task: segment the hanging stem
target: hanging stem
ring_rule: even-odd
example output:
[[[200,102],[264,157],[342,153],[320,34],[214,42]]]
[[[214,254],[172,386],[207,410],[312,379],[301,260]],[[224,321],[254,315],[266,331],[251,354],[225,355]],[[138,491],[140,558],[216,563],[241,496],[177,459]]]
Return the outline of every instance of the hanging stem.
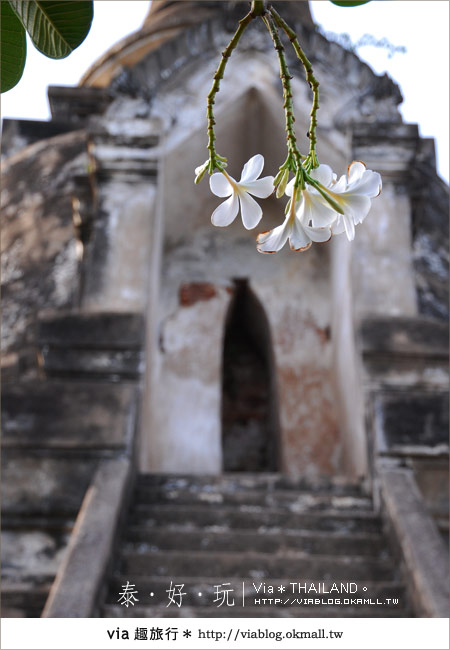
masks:
[[[301,160],[301,155],[298,149],[294,126],[295,118],[293,105],[291,83],[292,77],[289,72],[285,57],[283,44],[282,43],[276,26],[270,15],[266,14],[263,18],[271,36],[278,56],[280,69],[280,77],[282,82],[284,103],[285,117],[288,151],[288,157],[286,161],[280,169],[288,168],[296,174],[295,187],[300,185],[304,186],[304,175]]]
[[[253,16],[254,17],[259,16],[263,16],[266,12],[265,0],[252,0],[251,4],[251,8],[250,12]]]
[[[261,14],[253,14],[253,4],[261,4],[261,2],[253,2],[251,10],[244,18],[239,21],[239,26],[230,42],[223,52],[221,60],[213,78],[214,82],[207,98],[207,120],[208,124],[207,129],[208,136],[209,164],[208,170],[211,175],[215,169],[223,171],[226,161],[226,159],[218,155],[215,148],[215,142],[216,138],[214,129],[215,121],[213,109],[216,95],[220,88],[220,82],[223,78],[227,62],[246,28],[256,15]],[[256,11],[260,10],[260,7],[256,7]]]
[[[317,111],[319,108],[319,83],[315,78],[311,64],[302,49],[298,41],[296,33],[289,26],[281,17],[273,7],[270,7],[270,12],[277,26],[285,32],[292,44],[297,56],[301,61],[305,69],[306,75],[306,79],[310,86],[313,92],[313,101],[310,116],[311,118],[309,131],[310,147],[308,161],[310,168],[314,168],[319,165],[316,153],[316,143]]]

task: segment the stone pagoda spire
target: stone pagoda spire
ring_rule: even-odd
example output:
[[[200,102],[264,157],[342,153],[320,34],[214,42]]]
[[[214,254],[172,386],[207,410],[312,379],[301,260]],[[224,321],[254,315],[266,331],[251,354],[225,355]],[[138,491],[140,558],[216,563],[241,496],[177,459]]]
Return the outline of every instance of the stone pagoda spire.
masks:
[[[124,67],[131,67],[137,64],[147,55],[188,28],[200,23],[206,23],[221,14],[226,30],[233,31],[238,20],[248,11],[251,3],[246,0],[229,0],[225,2],[221,0],[152,0],[148,13],[140,29],[120,41],[112,47],[88,69],[80,81],[80,85],[99,88],[108,86]],[[297,2],[273,2],[274,6],[282,5],[283,14],[291,23],[301,24],[312,29],[314,25],[310,12],[309,3],[305,0]]]

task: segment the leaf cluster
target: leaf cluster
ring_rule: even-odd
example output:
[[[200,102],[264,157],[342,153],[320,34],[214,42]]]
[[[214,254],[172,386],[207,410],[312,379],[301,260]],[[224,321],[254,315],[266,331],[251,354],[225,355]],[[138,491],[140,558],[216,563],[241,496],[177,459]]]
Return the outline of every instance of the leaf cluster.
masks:
[[[343,7],[352,7],[359,6],[365,4],[371,0],[353,0],[355,1],[348,0],[331,0],[332,3],[338,6]]]
[[[11,89],[18,83],[22,76],[26,60],[26,31],[36,48],[47,57],[55,59],[62,59],[66,57],[84,41],[91,27],[93,16],[93,0],[59,0],[55,1],[33,0],[1,0],[1,42],[0,46],[1,64],[1,94]]]

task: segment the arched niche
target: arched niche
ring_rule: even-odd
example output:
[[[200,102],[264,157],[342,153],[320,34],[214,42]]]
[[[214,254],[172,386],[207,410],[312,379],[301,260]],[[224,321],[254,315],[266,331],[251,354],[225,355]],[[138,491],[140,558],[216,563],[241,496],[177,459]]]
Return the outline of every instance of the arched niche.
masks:
[[[247,279],[234,279],[234,296],[229,306],[225,324],[222,365],[222,402],[221,407],[223,471],[274,472],[279,471],[279,428],[278,409],[271,337],[268,320],[263,307],[250,288]]]

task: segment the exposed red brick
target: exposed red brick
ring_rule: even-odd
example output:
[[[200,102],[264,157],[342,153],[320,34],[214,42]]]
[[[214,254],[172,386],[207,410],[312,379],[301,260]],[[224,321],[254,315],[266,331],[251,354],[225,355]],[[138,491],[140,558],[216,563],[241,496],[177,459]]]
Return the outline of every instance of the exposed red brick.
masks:
[[[204,282],[192,282],[190,283],[184,283],[180,286],[179,293],[179,297],[180,305],[185,306],[190,306],[199,301],[206,301],[216,296],[217,292],[215,287],[213,284]]]
[[[279,370],[279,382],[280,410],[288,414],[282,423],[282,443],[285,471],[292,475],[307,475],[312,473],[312,467],[317,474],[331,475],[336,473],[337,452],[340,446],[340,438],[334,406],[330,389],[329,370],[310,367],[286,367]]]
[[[320,327],[315,320],[312,314],[308,312],[301,314],[293,307],[288,305],[283,311],[280,321],[280,325],[277,329],[276,335],[278,343],[284,351],[289,351],[301,343],[301,337],[305,336],[309,331],[313,332],[318,339],[321,345],[327,345],[331,339],[331,331],[330,326]]]

